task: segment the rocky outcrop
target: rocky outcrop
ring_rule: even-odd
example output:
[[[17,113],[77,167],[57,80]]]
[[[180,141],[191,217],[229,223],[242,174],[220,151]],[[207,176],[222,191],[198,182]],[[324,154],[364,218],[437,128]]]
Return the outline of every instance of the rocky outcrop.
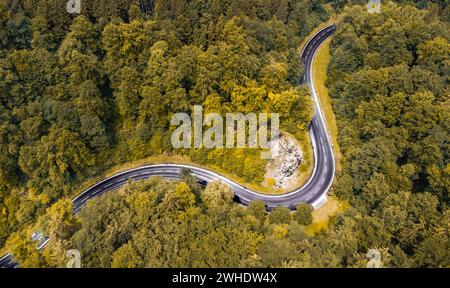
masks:
[[[275,182],[275,186],[278,188],[286,188],[290,182],[298,176],[297,173],[298,168],[303,161],[303,153],[300,146],[295,139],[289,136],[282,135],[278,141],[271,141],[271,147],[272,159],[267,163],[265,178],[268,179],[272,178]]]

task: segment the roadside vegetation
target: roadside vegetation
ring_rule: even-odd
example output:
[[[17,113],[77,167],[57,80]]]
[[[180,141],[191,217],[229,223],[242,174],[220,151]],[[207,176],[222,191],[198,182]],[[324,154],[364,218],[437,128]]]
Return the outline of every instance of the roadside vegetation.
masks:
[[[328,68],[330,61],[330,47],[331,39],[329,39],[320,47],[313,62],[313,79],[315,87],[325,119],[327,128],[330,136],[333,147],[334,154],[336,161],[336,168],[338,172],[341,170],[341,157],[339,145],[338,140],[338,130],[335,116],[333,111],[332,104],[332,100],[329,94],[327,86],[328,72]]]

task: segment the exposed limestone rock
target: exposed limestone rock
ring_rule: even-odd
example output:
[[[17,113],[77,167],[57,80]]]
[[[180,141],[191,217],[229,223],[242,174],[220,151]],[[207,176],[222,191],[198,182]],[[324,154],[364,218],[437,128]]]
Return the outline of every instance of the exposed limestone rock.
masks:
[[[277,146],[276,141],[271,141],[271,151],[273,158],[267,164],[265,178],[268,179],[274,179],[276,188],[287,188],[290,182],[296,179],[298,175],[297,169],[303,161],[303,153],[300,146],[295,139],[285,135],[281,135]]]

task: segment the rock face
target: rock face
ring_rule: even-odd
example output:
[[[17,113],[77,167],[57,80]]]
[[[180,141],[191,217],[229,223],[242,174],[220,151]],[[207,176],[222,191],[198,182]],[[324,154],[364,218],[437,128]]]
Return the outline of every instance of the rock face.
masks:
[[[275,180],[275,186],[278,188],[287,188],[290,182],[297,177],[297,169],[303,161],[303,153],[299,144],[295,140],[288,136],[282,135],[279,140],[277,145],[276,141],[271,141],[271,152],[274,158],[269,161],[266,167],[266,171],[265,178],[269,179],[271,178]]]

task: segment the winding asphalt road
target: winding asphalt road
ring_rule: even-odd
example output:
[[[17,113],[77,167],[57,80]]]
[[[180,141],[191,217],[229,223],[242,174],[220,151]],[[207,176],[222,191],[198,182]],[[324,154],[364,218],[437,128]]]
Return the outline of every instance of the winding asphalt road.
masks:
[[[315,106],[315,114],[309,127],[314,153],[314,166],[312,175],[306,184],[290,193],[278,195],[265,195],[249,189],[219,174],[212,171],[188,165],[172,164],[164,164],[144,166],[119,173],[108,178],[92,186],[73,199],[74,213],[78,212],[89,199],[119,188],[129,180],[140,180],[147,179],[153,176],[159,176],[171,179],[179,179],[181,170],[186,167],[191,170],[192,174],[198,178],[200,184],[204,185],[215,180],[219,180],[229,185],[234,193],[236,202],[246,205],[255,200],[260,200],[264,201],[268,210],[281,205],[288,206],[292,211],[300,203],[308,203],[317,208],[326,202],[327,193],[333,182],[335,171],[335,160],[332,145],[327,130],[324,118],[312,79],[312,64],[318,48],[337,30],[334,24],[326,27],[317,32],[306,44],[301,54],[301,58],[306,67],[302,82],[310,87]],[[17,267],[9,253],[0,259],[0,267]],[[38,250],[46,245],[47,240],[38,247]]]

